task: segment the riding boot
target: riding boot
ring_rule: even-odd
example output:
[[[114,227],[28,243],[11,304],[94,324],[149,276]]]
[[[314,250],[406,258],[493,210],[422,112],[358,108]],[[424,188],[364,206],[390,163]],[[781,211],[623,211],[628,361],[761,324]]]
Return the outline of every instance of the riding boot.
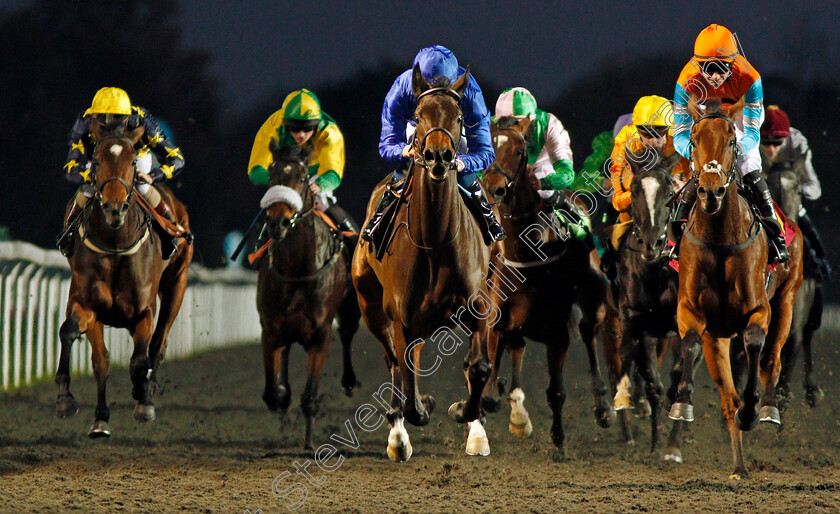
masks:
[[[687,182],[677,203],[677,207],[673,219],[670,224],[670,238],[674,245],[671,250],[670,257],[673,260],[679,260],[679,252],[680,242],[683,235],[690,211],[696,200],[697,196],[697,181],[693,178]]]
[[[575,226],[570,228],[577,238],[583,242],[589,251],[591,251],[596,248],[596,240],[585,220],[580,214],[576,206],[571,202],[567,196],[560,191],[556,191],[546,198],[546,200],[554,211],[560,211],[562,215],[569,223]]]
[[[371,242],[379,235],[379,228],[386,211],[399,197],[403,193],[406,182],[405,177],[402,173],[398,178],[396,171],[391,177],[385,188],[374,213],[361,233],[361,238],[366,241]]]
[[[78,202],[74,202],[73,206],[67,218],[64,231],[60,234],[56,244],[59,250],[64,257],[69,258],[74,255],[76,234],[78,229],[78,225],[81,220],[82,207],[78,206]]]
[[[462,194],[470,200],[466,202],[479,222],[482,232],[484,243],[488,246],[497,241],[502,241],[506,236],[505,231],[499,223],[492,209],[491,205],[487,202],[478,179],[477,179],[467,188],[460,188]]]
[[[745,188],[751,195],[755,203],[761,217],[761,221],[770,233],[771,245],[775,251],[771,254],[770,262],[784,263],[790,259],[790,255],[786,245],[783,230],[775,214],[772,197],[766,182],[758,170],[743,175],[742,182]]]

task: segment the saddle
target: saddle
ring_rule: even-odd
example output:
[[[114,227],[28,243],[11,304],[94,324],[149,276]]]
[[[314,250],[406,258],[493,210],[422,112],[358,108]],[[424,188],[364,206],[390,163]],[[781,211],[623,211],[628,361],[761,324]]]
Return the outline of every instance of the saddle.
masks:
[[[187,239],[188,244],[192,244],[193,235],[182,226],[175,221],[169,220],[158,214],[155,210],[142,194],[135,190],[134,194],[136,200],[146,213],[150,215],[153,220],[157,223],[162,230],[171,236]]]

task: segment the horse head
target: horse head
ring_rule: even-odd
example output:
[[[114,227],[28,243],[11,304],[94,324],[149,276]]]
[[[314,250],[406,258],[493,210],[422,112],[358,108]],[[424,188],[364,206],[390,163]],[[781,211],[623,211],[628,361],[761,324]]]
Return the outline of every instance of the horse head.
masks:
[[[706,104],[705,111],[702,115],[695,100],[688,108],[695,121],[691,130],[691,159],[698,178],[698,195],[700,208],[709,215],[715,215],[721,210],[727,190],[734,182],[738,153],[738,147],[734,120],[742,110],[744,102],[743,98],[727,109],[722,108],[718,100],[709,100]]]
[[[643,246],[641,253],[643,260],[652,260],[661,256],[667,237],[666,232],[669,214],[669,201],[673,196],[671,171],[679,161],[680,155],[676,152],[670,157],[663,160],[660,154],[656,153],[646,159],[642,156],[628,151],[627,159],[634,174],[631,184],[631,208],[634,226],[631,236],[636,238]]]
[[[416,128],[413,145],[416,153],[415,162],[429,173],[433,182],[442,182],[448,177],[448,171],[455,169],[459,143],[464,122],[460,106],[460,101],[469,84],[470,72],[468,67],[463,75],[452,85],[447,78],[439,78],[429,82],[421,74],[419,65],[414,66],[412,81],[412,91],[417,101],[414,117]]]
[[[531,209],[539,200],[537,191],[541,187],[528,163],[527,141],[533,132],[533,126],[530,118],[526,117],[520,120],[508,115],[491,124],[491,135],[496,152],[494,163],[483,173],[483,181],[485,188],[494,198],[496,202],[510,208],[514,201]]]
[[[309,188],[309,175],[307,164],[311,150],[297,145],[288,145],[281,148],[276,140],[272,139],[270,143],[270,148],[275,160],[269,168],[269,188],[261,202],[261,207],[266,209],[266,216],[269,235],[276,240],[282,240],[299,219],[305,203],[312,204],[311,192]]]
[[[132,135],[132,139],[121,136],[110,136],[99,139],[94,151],[91,162],[93,179],[96,190],[95,197],[101,209],[107,226],[115,230],[121,228],[125,222],[132,198],[137,173],[135,144],[142,135],[141,131]]]

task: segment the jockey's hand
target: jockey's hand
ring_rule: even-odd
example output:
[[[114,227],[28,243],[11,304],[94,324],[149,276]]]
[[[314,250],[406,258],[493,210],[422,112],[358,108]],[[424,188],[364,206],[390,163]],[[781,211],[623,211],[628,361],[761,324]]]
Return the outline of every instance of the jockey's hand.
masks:
[[[404,158],[408,158],[412,159],[416,156],[415,150],[413,145],[410,144],[403,147],[402,151],[402,155]]]
[[[456,167],[457,172],[461,172],[465,169],[465,165],[464,161],[460,159],[456,159],[455,161]]]
[[[685,181],[681,180],[675,176],[673,178],[672,176],[673,189],[676,193],[677,192],[685,185]]]
[[[320,193],[321,189],[317,182],[310,182],[309,186],[311,191],[316,195]]]
[[[138,172],[137,180],[140,182],[148,184],[153,184],[154,180],[153,179],[149,174],[142,172]]]

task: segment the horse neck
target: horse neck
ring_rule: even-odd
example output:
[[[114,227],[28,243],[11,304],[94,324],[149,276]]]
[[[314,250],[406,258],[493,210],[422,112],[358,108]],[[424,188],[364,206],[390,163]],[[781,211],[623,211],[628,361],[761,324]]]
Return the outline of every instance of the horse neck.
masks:
[[[737,184],[733,181],[728,187],[720,210],[713,215],[706,214],[698,205],[695,209],[695,224],[691,227],[696,237],[705,242],[725,245],[741,243],[749,236],[749,223],[745,224],[741,222],[745,218],[749,219],[750,215],[749,208],[746,202],[741,200],[737,190]]]
[[[427,247],[436,247],[448,242],[455,236],[460,227],[461,222],[460,215],[461,209],[458,186],[454,170],[441,184],[432,182],[429,171],[418,166],[415,170],[414,185],[415,190],[411,196],[411,202],[408,214],[410,234],[416,244]]]
[[[541,212],[542,200],[537,190],[527,187],[527,181],[519,180],[513,193],[513,198],[509,205],[516,206],[516,208],[508,210],[508,214],[514,216],[514,218],[502,216],[502,225],[508,235],[523,233],[527,228],[535,223],[546,225],[545,221],[540,219],[539,213]],[[518,237],[508,237],[502,243],[505,255],[518,259],[529,260],[531,256],[540,257],[534,252],[532,247],[527,245]],[[556,239],[556,234],[547,226],[549,241]],[[552,219],[549,213],[548,219]]]

